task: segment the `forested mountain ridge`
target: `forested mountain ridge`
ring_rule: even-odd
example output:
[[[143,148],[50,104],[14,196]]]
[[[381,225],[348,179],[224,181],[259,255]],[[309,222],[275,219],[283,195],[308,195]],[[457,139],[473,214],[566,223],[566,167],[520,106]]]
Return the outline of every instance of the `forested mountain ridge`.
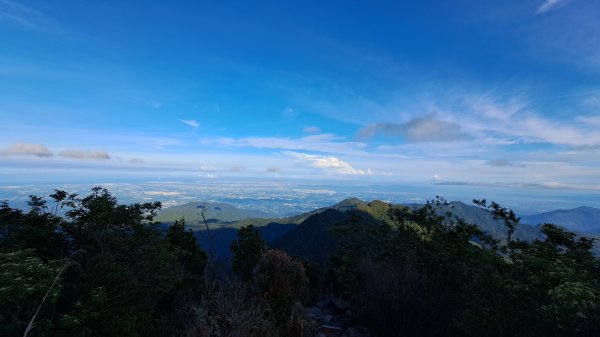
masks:
[[[295,230],[293,234],[289,232],[301,225],[312,217],[330,210],[335,210],[341,213],[354,210],[364,212],[363,216],[367,222],[378,221],[387,222],[391,221],[389,214],[390,209],[407,207],[417,209],[424,206],[423,204],[392,204],[377,200],[370,202],[363,201],[357,198],[350,198],[333,205],[316,209],[312,211],[292,216],[280,218],[255,217],[268,214],[258,211],[237,208],[231,205],[220,203],[209,203],[197,202],[166,208],[158,213],[156,220],[162,222],[171,223],[180,218],[184,218],[188,227],[194,230],[197,238],[204,248],[208,247],[207,237],[204,233],[206,229],[200,214],[200,207],[206,207],[205,216],[213,232],[217,259],[228,259],[231,255],[228,248],[229,242],[234,239],[237,229],[243,226],[253,225],[262,233],[265,239],[277,247],[283,247],[289,244],[295,245],[299,248],[304,241],[298,238],[309,236],[301,229]],[[475,224],[484,232],[501,241],[505,239],[506,233],[502,220],[494,218],[493,214],[489,211],[476,206],[457,201],[438,203],[435,207],[436,211],[440,216],[450,212],[453,218],[461,219],[468,223]],[[527,241],[543,238],[541,230],[529,224],[535,216],[523,217],[522,223],[516,228],[515,238]],[[564,211],[564,222],[570,225],[562,226],[567,229],[574,230],[570,224],[578,220],[569,216],[578,214],[580,210],[584,210],[593,212],[597,209],[581,207],[576,209]],[[325,227],[330,228],[333,223],[317,217],[309,222],[306,226],[315,227],[314,221]],[[595,228],[590,225],[596,218],[583,218],[583,223],[590,228]],[[316,235],[316,240],[323,241],[324,237],[334,240],[329,233],[323,235]],[[346,216],[338,214],[339,219],[334,222],[343,223]],[[300,256],[311,255],[310,249],[305,249]],[[315,250],[331,246],[331,244],[325,243]],[[551,223],[564,224],[559,221],[545,221]],[[331,216],[326,218],[333,221]],[[298,239],[297,244],[293,243]]]
[[[374,218],[368,213],[354,209],[342,211],[332,208],[319,213],[314,214],[309,217],[299,225],[270,243],[272,247],[278,248],[282,249],[295,256],[321,264],[325,263],[334,251],[340,238],[334,234],[335,230],[339,230],[346,226],[351,226],[360,224],[361,226],[380,225],[382,222]]]
[[[600,335],[600,260],[592,254],[593,241],[549,223],[538,227],[543,235],[527,242],[516,235],[521,224],[513,211],[482,200],[468,207],[437,198],[420,207],[409,207],[377,201],[368,203],[352,199],[311,214],[303,221],[271,244],[284,250],[271,249],[263,237],[274,234],[249,225],[239,228],[222,228],[236,233],[229,245],[233,257],[230,276],[220,279],[211,242],[208,249],[202,249],[182,219],[168,225],[153,221],[161,203],[121,204],[105,189],[96,186],[88,197],[57,191],[48,200],[32,195],[28,211],[12,208],[6,201],[0,204],[0,336],[167,336],[208,337],[212,336],[289,337],[353,334],[387,337],[404,336],[490,336],[494,337],[550,335],[586,337]],[[472,207],[501,221],[507,236],[502,241],[446,211]],[[335,320],[318,312],[336,314]],[[65,216],[57,216],[62,208]]]

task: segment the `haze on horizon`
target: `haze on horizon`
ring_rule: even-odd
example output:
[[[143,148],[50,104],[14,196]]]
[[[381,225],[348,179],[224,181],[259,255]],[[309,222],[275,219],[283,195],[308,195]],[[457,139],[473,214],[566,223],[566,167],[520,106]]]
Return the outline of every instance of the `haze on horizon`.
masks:
[[[417,3],[328,1],[268,2],[109,1],[95,2],[68,1],[0,0],[0,188],[23,182],[60,182],[213,181],[273,181],[293,183],[415,185],[430,189],[447,186],[501,189],[506,195],[526,192],[529,199],[548,194],[587,203],[576,195],[600,194],[600,7],[592,0],[556,0],[487,2],[467,0],[449,2],[427,1]]]

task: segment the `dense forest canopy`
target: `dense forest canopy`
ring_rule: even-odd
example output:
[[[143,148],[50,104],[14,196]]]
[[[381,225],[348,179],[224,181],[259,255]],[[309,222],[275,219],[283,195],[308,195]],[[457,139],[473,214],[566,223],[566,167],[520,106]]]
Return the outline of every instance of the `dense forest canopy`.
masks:
[[[303,309],[333,295],[350,302],[353,324],[366,325],[374,336],[600,336],[600,260],[592,254],[593,241],[551,224],[542,225],[544,240],[522,241],[512,236],[520,221],[510,209],[481,200],[475,202],[505,223],[506,240],[497,240],[482,231],[476,226],[435,210],[446,201],[439,198],[417,209],[379,204],[373,209],[344,209],[312,215],[297,227],[323,225],[336,242],[324,263],[294,258],[284,251],[269,249],[256,228],[250,225],[241,228],[231,244],[233,278],[220,279],[210,262],[210,252],[203,251],[182,218],[167,228],[158,226],[153,220],[161,205],[157,203],[123,205],[106,189],[97,186],[85,197],[58,191],[50,196],[50,200],[31,195],[28,212],[13,208],[5,201],[0,206],[0,336],[308,336],[319,330],[315,321],[303,316]],[[307,242],[323,236],[325,232],[309,231],[300,240]]]

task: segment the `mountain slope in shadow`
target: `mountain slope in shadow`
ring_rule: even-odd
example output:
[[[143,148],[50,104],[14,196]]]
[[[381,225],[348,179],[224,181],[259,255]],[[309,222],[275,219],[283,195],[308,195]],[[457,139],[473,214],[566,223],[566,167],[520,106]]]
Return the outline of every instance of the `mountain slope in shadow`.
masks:
[[[305,260],[310,260],[322,264],[334,253],[336,246],[340,240],[340,237],[334,234],[333,230],[356,225],[367,226],[382,225],[382,222],[374,218],[368,213],[354,208],[342,212],[336,209],[329,209],[319,213],[312,215],[295,228],[281,236],[280,238],[270,243],[270,247],[281,249],[286,251],[292,255]]]

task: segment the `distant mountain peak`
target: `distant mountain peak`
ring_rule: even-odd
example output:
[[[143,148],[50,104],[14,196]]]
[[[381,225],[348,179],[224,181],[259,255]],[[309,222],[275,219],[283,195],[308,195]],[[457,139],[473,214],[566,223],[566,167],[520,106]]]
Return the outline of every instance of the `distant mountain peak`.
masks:
[[[335,205],[336,206],[356,205],[364,204],[366,202],[356,197],[351,197],[353,198],[348,198],[343,200]]]
[[[551,211],[522,217],[522,221],[527,224],[536,225],[547,223],[555,224],[563,227],[568,230],[578,232],[584,234],[600,234],[600,209],[587,206],[582,206],[572,209],[566,209]]]

